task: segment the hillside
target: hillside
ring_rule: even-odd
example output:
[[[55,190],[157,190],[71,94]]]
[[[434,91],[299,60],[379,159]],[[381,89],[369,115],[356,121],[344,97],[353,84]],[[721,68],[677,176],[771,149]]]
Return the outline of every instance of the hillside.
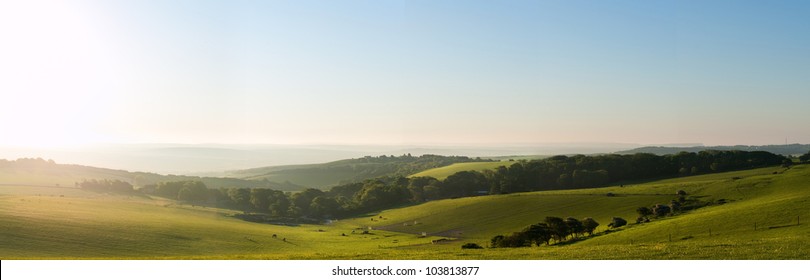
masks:
[[[764,151],[787,156],[790,155],[798,155],[806,153],[810,150],[810,144],[790,144],[788,145],[775,145],[753,146],[740,145],[732,146],[703,146],[681,147],[668,147],[652,146],[636,148],[628,150],[620,151],[616,152],[616,154],[625,154],[648,153],[659,155],[674,154],[682,152],[691,152],[695,153],[706,150],[722,150],[729,151],[733,150],[746,151]]]
[[[246,180],[233,178],[204,177],[177,175],[164,175],[152,173],[126,171],[78,165],[62,164],[40,159],[22,159],[11,161],[0,159],[0,185],[24,185],[74,187],[76,182],[92,179],[100,179],[121,180],[139,187],[160,182],[196,180],[201,181],[211,188],[240,187],[253,188],[258,187],[289,191],[299,190],[303,187],[287,183],[283,184],[265,181]]]
[[[637,207],[665,203],[674,198],[676,190],[685,190],[693,197],[709,202],[716,202],[722,199],[728,203],[718,204],[649,223],[636,225],[569,245],[512,249],[493,249],[471,252],[466,258],[641,259],[806,259],[810,254],[810,228],[805,221],[797,225],[797,218],[810,212],[810,166],[804,165],[788,169],[780,168],[767,168],[665,180],[636,185],[565,191],[551,191],[433,201],[415,206],[379,212],[385,220],[356,219],[344,222],[392,231],[416,234],[421,232],[462,240],[437,247],[457,247],[462,243],[471,242],[486,245],[493,236],[518,231],[528,225],[542,221],[546,216],[573,217],[593,217],[601,224],[596,231],[604,232],[611,217],[619,216],[631,221],[635,220]],[[612,197],[607,196],[608,191],[616,195]]]
[[[386,156],[374,157],[368,156],[361,158],[343,160],[320,164],[297,165],[266,167],[235,171],[230,172],[225,176],[250,180],[268,180],[274,182],[289,182],[293,184],[316,188],[325,189],[339,184],[363,181],[367,179],[388,176],[406,176],[426,170],[458,163],[476,161],[472,158],[457,156],[444,156],[432,155],[412,156],[408,154],[401,156]]]
[[[171,201],[101,195],[86,193],[67,193],[59,191],[34,195],[0,195],[0,259],[110,259],[201,259],[231,259],[262,258],[285,259],[355,258],[378,250],[379,246],[388,244],[395,238],[400,244],[407,245],[426,241],[415,236],[391,233],[385,240],[372,239],[367,235],[342,236],[341,233],[351,234],[351,228],[329,227],[313,225],[285,226],[251,223],[227,217],[232,212],[215,209],[194,208],[175,204]],[[0,192],[7,189],[0,187]]]
[[[501,166],[509,166],[515,163],[514,161],[497,161],[493,162],[474,162],[456,163],[446,166],[430,169],[410,175],[409,177],[432,177],[442,181],[449,176],[462,171],[480,171],[496,169]]]
[[[788,169],[776,167],[687,177],[605,188],[537,192],[441,200],[381,212],[324,225],[293,225],[283,226],[246,222],[230,217],[235,211],[183,205],[167,199],[105,195],[69,188],[18,186],[0,186],[0,259],[102,258],[125,259],[155,258],[188,259],[807,259],[810,254],[810,229],[804,216],[810,212],[810,166],[799,165]],[[594,217],[600,224],[594,237],[573,244],[509,249],[460,250],[460,245],[469,242],[487,245],[492,236],[521,230],[524,226],[540,221],[547,216]],[[639,225],[632,225],[607,233],[605,225],[612,216],[621,216],[631,221],[636,216],[634,208],[669,201],[677,190],[686,190],[690,197],[716,204],[686,213]],[[458,239],[450,242],[430,243],[442,238]],[[803,221],[796,225],[797,216]],[[721,198],[728,203],[717,203]]]

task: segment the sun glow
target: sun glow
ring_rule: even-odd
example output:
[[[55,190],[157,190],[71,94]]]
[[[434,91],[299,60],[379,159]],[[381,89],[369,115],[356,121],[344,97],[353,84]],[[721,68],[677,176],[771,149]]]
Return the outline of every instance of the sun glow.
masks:
[[[104,40],[89,16],[82,16],[90,11],[71,2],[57,1],[5,1],[0,6],[0,32],[3,36],[3,42],[0,46],[0,94],[2,98],[0,105],[0,127],[3,131],[0,144],[36,147],[54,147],[86,144],[105,140],[97,130],[108,111],[107,105],[113,97],[111,93],[120,77],[115,70],[115,60]]]

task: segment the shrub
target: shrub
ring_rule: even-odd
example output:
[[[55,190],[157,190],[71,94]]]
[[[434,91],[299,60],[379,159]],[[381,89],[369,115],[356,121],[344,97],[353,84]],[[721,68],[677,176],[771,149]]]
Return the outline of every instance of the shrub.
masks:
[[[612,222],[607,226],[610,228],[617,228],[623,226],[627,224],[627,221],[620,217],[613,217]]]
[[[460,247],[463,249],[483,249],[483,247],[475,243],[467,243],[463,245]]]
[[[653,214],[657,217],[662,217],[667,215],[671,213],[672,209],[667,205],[660,204],[656,204],[652,209]]]

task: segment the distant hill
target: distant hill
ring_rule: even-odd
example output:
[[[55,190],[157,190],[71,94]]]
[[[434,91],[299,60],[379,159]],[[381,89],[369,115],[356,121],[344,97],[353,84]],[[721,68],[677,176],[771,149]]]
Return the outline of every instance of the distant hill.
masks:
[[[479,161],[489,161],[461,156],[449,156],[429,155],[413,156],[408,154],[401,156],[384,156],[374,157],[368,156],[360,158],[342,160],[320,164],[278,166],[257,168],[228,172],[223,176],[251,180],[266,180],[274,182],[287,182],[292,184],[324,189],[336,185],[344,183],[357,182],[367,179],[385,176],[406,176],[426,170],[450,165],[456,163]]]
[[[52,186],[73,187],[76,182],[93,179],[100,179],[121,180],[138,187],[161,182],[196,180],[201,181],[211,189],[230,187],[257,188],[270,188],[285,191],[295,191],[304,188],[297,185],[286,183],[277,183],[264,180],[259,181],[234,178],[203,177],[179,175],[163,175],[154,173],[136,172],[69,164],[59,164],[49,160],[24,158],[10,161],[0,158],[0,185],[19,185]]]
[[[729,150],[752,151],[764,151],[776,154],[785,155],[800,155],[810,151],[810,144],[790,144],[786,145],[775,145],[753,146],[740,145],[732,146],[704,146],[682,147],[671,147],[651,146],[638,148],[616,152],[618,154],[652,153],[657,155],[674,154],[681,152],[697,152],[705,150]]]

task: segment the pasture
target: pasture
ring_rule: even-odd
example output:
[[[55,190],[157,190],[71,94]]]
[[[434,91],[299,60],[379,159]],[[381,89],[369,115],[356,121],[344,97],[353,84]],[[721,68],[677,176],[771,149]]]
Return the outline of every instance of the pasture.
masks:
[[[524,193],[442,200],[389,210],[321,225],[274,225],[248,222],[229,217],[235,211],[178,204],[172,200],[97,194],[80,190],[23,186],[0,186],[0,258],[5,259],[807,259],[810,254],[810,228],[805,220],[810,220],[810,166],[802,165],[787,169],[777,167],[671,179],[606,188]],[[600,224],[594,237],[571,243],[548,246],[508,249],[461,250],[461,244],[474,242],[487,247],[492,236],[517,231],[530,224],[540,222],[546,216],[594,217]],[[643,224],[634,224],[636,207],[668,202],[678,190],[685,190],[689,196],[712,202],[726,201],[689,212]],[[605,226],[613,216],[625,217],[632,225],[608,232]],[[434,244],[430,241],[444,238],[448,241]]]

